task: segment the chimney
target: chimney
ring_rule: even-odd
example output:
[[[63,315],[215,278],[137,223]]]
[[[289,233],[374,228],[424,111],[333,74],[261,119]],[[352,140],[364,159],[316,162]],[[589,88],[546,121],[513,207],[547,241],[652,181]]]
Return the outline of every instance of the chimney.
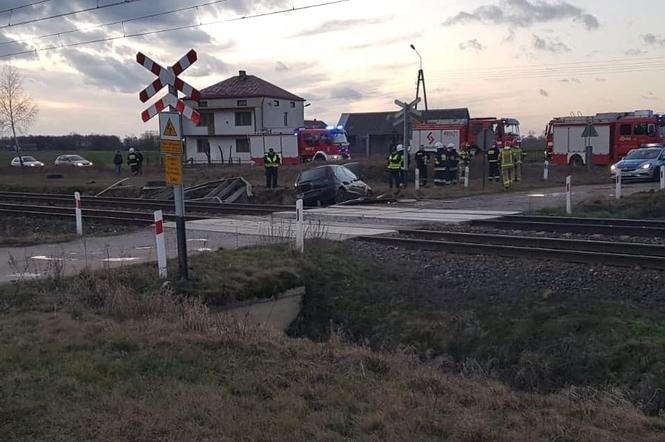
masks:
[[[247,74],[245,70],[240,70],[239,72],[239,76],[241,80],[245,80],[247,78]]]

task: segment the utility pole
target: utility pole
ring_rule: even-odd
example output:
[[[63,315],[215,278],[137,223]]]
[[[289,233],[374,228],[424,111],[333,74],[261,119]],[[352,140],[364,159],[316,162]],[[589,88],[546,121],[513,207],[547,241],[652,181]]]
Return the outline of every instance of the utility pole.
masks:
[[[418,100],[420,97],[420,88],[422,83],[422,88],[424,99],[425,111],[428,111],[428,103],[423,66],[423,60],[421,55],[416,48],[415,45],[411,44],[410,47],[415,51],[419,58],[420,63],[419,72],[418,70],[417,88],[416,99]],[[417,103],[415,108],[417,111]]]

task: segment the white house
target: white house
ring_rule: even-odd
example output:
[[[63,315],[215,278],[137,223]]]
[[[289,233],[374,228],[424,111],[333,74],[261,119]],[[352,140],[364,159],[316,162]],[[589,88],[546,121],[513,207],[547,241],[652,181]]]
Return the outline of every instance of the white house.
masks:
[[[198,104],[191,101],[187,103],[201,113],[201,119],[198,126],[183,118],[183,130],[186,146],[186,160],[201,163],[227,161],[248,163],[253,161],[258,164],[262,164],[264,154],[270,148],[281,154],[284,163],[298,163],[297,139],[294,135],[295,128],[304,127],[304,99],[244,71],[240,71],[238,75],[201,90],[201,99]]]

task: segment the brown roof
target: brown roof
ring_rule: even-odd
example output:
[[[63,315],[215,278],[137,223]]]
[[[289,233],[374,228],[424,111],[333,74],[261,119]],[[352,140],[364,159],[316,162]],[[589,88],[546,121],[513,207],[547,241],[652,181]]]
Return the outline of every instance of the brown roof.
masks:
[[[201,99],[243,98],[264,97],[277,98],[295,101],[305,101],[304,99],[293,94],[258,77],[251,75],[246,75],[242,70],[239,75],[230,78],[201,90]]]

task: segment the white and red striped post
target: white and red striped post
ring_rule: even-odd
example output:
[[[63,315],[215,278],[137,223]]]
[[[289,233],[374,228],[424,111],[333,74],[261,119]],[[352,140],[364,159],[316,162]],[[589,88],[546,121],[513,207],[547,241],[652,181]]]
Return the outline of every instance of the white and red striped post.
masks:
[[[156,242],[156,248],[157,254],[159,275],[160,279],[167,279],[167,262],[164,230],[163,223],[163,214],[162,210],[154,211],[154,219]]]
[[[548,181],[549,177],[549,161],[545,160],[544,165],[543,175],[543,179],[544,181]]]
[[[75,207],[76,227],[77,235],[82,236],[83,234],[83,226],[82,209],[81,196],[79,192],[74,192],[75,203]]]
[[[568,215],[572,214],[572,178],[573,177],[569,176],[566,179],[566,212]]]
[[[304,241],[305,237],[304,230],[304,205],[302,199],[298,199],[296,203],[296,249],[300,254],[304,253]]]
[[[464,187],[467,188],[469,187],[470,174],[470,170],[469,166],[465,166],[464,173],[465,173],[464,180]]]

